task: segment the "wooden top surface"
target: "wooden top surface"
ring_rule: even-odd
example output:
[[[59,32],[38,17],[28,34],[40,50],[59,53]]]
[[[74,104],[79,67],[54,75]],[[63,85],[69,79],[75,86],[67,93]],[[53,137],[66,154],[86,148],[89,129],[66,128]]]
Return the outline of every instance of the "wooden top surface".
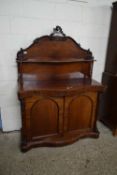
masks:
[[[60,93],[60,92],[65,93],[70,93],[81,90],[82,91],[88,90],[99,91],[103,91],[104,89],[104,88],[101,84],[96,81],[89,78],[88,77],[84,78],[84,74],[80,73],[75,74],[77,75],[71,75],[74,77],[70,79],[60,79],[56,77],[54,80],[54,78],[46,80],[38,81],[38,77],[33,75],[24,75],[22,78],[23,81],[19,83],[19,95],[24,95],[33,93],[37,92],[44,93],[50,93],[54,95],[54,94],[58,95],[57,92]]]

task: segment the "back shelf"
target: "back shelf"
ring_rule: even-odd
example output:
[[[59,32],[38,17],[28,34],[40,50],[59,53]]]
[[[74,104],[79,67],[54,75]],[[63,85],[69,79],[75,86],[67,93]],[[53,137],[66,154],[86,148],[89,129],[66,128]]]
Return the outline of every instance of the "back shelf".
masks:
[[[59,64],[66,63],[79,63],[88,62],[92,62],[96,61],[92,59],[78,58],[58,58],[60,59],[56,58],[42,57],[29,57],[28,59],[26,58],[19,60],[17,60],[17,62],[26,63],[43,63],[50,64],[55,63]]]

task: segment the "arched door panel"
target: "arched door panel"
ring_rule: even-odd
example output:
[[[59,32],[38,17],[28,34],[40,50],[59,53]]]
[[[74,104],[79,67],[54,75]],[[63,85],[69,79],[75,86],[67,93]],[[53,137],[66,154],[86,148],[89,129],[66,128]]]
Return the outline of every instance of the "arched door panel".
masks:
[[[78,96],[73,98],[74,97],[70,98],[67,109],[68,110],[67,114],[68,112],[67,121],[68,119],[67,124],[67,130],[70,131],[75,130],[79,130],[91,128],[93,116],[94,114],[94,104],[93,100],[89,95],[85,94],[82,94]]]
[[[30,114],[30,123],[32,138],[40,137],[43,136],[43,137],[47,135],[55,135],[59,133],[59,107],[57,103],[53,100],[48,98],[49,99],[42,99],[35,102],[32,106]]]

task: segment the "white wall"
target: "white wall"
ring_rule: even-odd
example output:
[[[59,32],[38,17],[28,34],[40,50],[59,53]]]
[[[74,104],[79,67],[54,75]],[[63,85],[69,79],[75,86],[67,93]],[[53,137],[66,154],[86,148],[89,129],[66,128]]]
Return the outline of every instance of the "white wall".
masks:
[[[73,2],[73,1],[65,3],[65,0],[30,0],[0,0],[0,104],[3,129],[5,131],[19,130],[21,127],[21,122],[20,107],[19,102],[17,98],[17,69],[15,60],[17,51],[21,48],[24,48],[31,44],[35,38],[45,34],[50,34],[54,26],[58,25],[62,26],[63,30],[66,34],[71,36],[79,43],[81,43],[81,46],[87,49],[90,48],[94,56],[97,61],[94,66],[93,76],[96,80],[101,81],[101,77],[104,67],[105,57],[109,27],[111,12],[111,8],[108,6],[99,7],[93,6],[89,6],[88,4],[84,4]]]

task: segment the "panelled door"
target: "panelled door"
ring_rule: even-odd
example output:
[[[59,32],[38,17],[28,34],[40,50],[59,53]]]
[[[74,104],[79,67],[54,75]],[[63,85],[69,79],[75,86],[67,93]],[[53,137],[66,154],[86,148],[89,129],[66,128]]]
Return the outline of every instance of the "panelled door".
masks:
[[[49,136],[60,135],[63,131],[63,98],[56,98],[46,97],[38,96],[40,97],[35,96],[37,97],[28,98],[25,103],[26,105],[25,109],[26,115],[26,124],[25,128],[28,132],[25,133],[29,133],[28,138],[29,136],[29,140],[36,140],[41,139],[45,137],[45,138]]]
[[[85,92],[87,93],[82,93],[77,95],[77,96],[66,97],[65,100],[65,106],[64,123],[64,131],[67,132],[75,131],[80,130],[89,129],[93,127],[94,123],[95,116],[96,110],[97,93],[93,92]]]

